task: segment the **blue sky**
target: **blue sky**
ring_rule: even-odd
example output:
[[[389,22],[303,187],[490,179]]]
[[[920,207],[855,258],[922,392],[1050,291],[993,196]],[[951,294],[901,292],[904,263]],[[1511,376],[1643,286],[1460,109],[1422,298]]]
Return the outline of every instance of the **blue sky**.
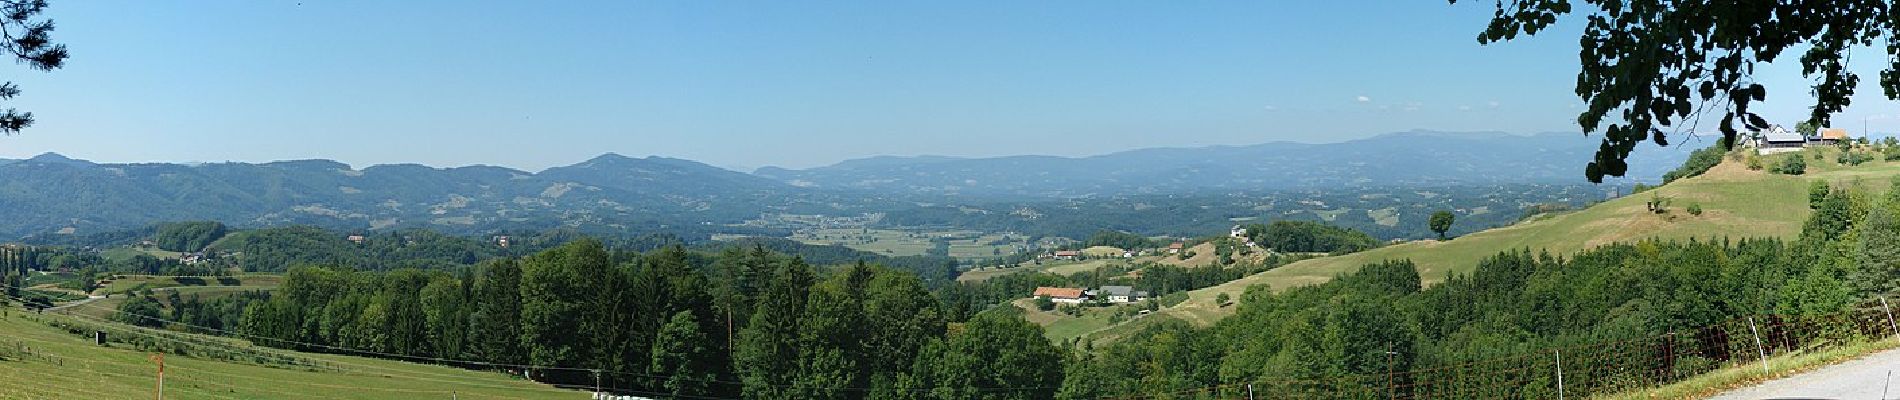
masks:
[[[19,135],[0,138],[0,157],[19,158],[50,151],[97,161],[262,161],[325,157],[357,165],[410,162],[439,166],[486,164],[534,170],[577,162],[604,152],[686,158],[745,170],[766,165],[808,167],[874,155],[1090,155],[1143,147],[1249,144],[1273,141],[1334,142],[1411,129],[1518,132],[1575,131],[1576,23],[1538,37],[1482,47],[1473,39],[1491,14],[1490,2],[1388,1],[1160,2],[1147,1],[839,2],[616,1],[588,2],[301,1],[138,2],[110,0],[60,1],[49,12],[73,55],[66,69],[42,74],[14,66],[0,74],[22,85],[24,95],[5,105],[36,112],[40,123]],[[1876,131],[1900,129],[1900,113],[1871,86],[1880,56],[1855,57],[1869,85],[1839,125],[1857,128],[1865,116]],[[1767,114],[1792,126],[1809,102],[1797,67],[1776,65],[1760,75],[1772,85]]]

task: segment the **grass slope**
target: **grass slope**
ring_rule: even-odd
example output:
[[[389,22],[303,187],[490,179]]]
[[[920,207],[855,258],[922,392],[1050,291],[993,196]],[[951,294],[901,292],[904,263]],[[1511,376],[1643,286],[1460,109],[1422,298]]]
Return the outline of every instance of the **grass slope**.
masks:
[[[1782,158],[1822,153],[1826,160],[1810,160],[1807,175],[1789,176],[1749,170],[1731,158],[1702,176],[1680,180],[1651,191],[1606,201],[1583,210],[1539,217],[1515,225],[1478,232],[1448,241],[1415,241],[1348,255],[1306,260],[1213,287],[1192,291],[1189,300],[1161,312],[1205,327],[1234,312],[1234,307],[1218,307],[1214,300],[1223,292],[1236,299],[1251,285],[1269,285],[1274,291],[1326,282],[1338,275],[1355,272],[1360,266],[1385,260],[1410,259],[1417,264],[1426,285],[1441,282],[1453,273],[1469,273],[1482,258],[1513,249],[1543,250],[1556,254],[1568,254],[1605,244],[1653,238],[1676,239],[1711,239],[1753,237],[1794,237],[1807,217],[1807,186],[1814,178],[1882,193],[1893,176],[1900,175],[1900,162],[1872,162],[1851,168],[1834,162],[1837,149],[1812,149],[1802,152],[1764,157],[1764,164],[1771,165]],[[1649,213],[1645,203],[1657,197],[1671,198],[1668,214]],[[1694,202],[1706,211],[1694,217],[1684,210]]]
[[[240,341],[167,332],[164,337],[195,337],[194,342],[222,343],[216,347],[246,351],[284,353],[338,367],[323,371],[177,356],[165,356],[165,394],[167,398],[250,399],[405,399],[424,398],[500,399],[521,398],[587,398],[585,393],[563,390],[497,373],[356,357],[300,353],[255,347]],[[100,346],[41,321],[54,320],[84,321],[73,316],[28,314],[15,307],[5,307],[0,320],[0,399],[68,399],[147,398],[153,396],[156,368],[148,354],[123,343]],[[112,335],[140,335],[123,325],[104,325]]]

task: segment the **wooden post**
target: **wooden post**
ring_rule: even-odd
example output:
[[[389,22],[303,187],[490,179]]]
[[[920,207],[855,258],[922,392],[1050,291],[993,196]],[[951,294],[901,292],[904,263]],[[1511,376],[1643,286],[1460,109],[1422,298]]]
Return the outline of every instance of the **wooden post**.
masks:
[[[1395,385],[1393,371],[1393,357],[1396,353],[1390,350],[1392,345],[1388,344],[1388,348],[1386,352],[1387,360],[1387,369],[1388,377],[1387,375],[1388,395],[1389,399],[1396,399]]]
[[[156,400],[162,400],[164,373],[163,353],[153,353],[151,356],[151,360],[157,364],[157,378],[155,396]]]

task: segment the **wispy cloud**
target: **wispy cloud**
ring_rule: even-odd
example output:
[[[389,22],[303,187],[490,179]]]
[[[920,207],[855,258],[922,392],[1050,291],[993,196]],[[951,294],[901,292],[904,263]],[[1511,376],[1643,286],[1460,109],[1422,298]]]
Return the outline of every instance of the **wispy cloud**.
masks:
[[[1487,103],[1487,107],[1494,109],[1499,108],[1501,105],[1499,101],[1493,100]]]
[[[1279,109],[1277,106],[1271,105],[1267,105],[1262,108],[1267,111],[1276,111]]]
[[[1361,95],[1356,97],[1356,101],[1360,103],[1368,103],[1372,101],[1373,100],[1369,97],[1364,95]]]
[[[1457,110],[1462,111],[1469,111],[1473,109],[1470,105],[1459,105],[1458,107],[1457,105]]]

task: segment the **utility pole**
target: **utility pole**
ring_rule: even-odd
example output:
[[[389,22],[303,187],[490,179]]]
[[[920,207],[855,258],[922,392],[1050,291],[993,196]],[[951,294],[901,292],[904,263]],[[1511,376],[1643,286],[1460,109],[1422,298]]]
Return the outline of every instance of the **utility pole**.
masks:
[[[164,373],[163,353],[153,353],[150,357],[157,365],[157,381],[155,394],[156,400],[162,400]]]
[[[601,371],[597,369],[592,371],[593,376],[595,380],[595,393],[597,397],[601,392]]]

